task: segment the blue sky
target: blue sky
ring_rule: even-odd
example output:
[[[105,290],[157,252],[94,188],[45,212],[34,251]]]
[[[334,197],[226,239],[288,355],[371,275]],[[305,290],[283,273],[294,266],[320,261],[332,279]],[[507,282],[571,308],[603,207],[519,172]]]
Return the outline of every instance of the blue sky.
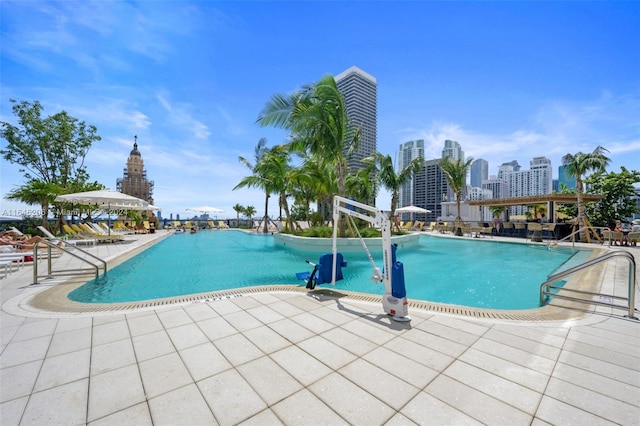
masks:
[[[73,2],[1,1],[1,31],[0,120],[15,123],[9,98],[42,102],[46,116],[63,110],[97,128],[102,140],[94,144],[86,160],[90,177],[115,190],[117,177],[121,177],[136,134],[149,178],[155,181],[154,203],[163,208],[163,215],[191,216],[185,208],[206,204],[226,210],[219,217],[234,217],[233,204],[252,205],[263,215],[264,195],[255,189],[231,190],[250,171],[238,161],[238,155],[253,159],[253,149],[261,137],[267,137],[270,146],[284,142],[284,132],[256,125],[256,118],[267,101],[276,93],[289,93],[328,74],[336,75],[354,64],[378,79],[378,152],[395,156],[401,142],[424,138],[428,159],[440,157],[445,138],[459,141],[467,156],[487,159],[490,174],[496,174],[500,163],[516,159],[525,170],[534,156],[549,156],[556,172],[563,154],[592,151],[598,144],[610,150],[611,171],[640,168],[640,2],[371,2],[123,1]],[[16,166],[2,160],[0,191],[1,196],[24,181]],[[0,215],[27,207],[1,199]],[[388,210],[391,196],[383,191],[377,199],[378,206]],[[270,215],[277,215],[276,202],[271,202]]]

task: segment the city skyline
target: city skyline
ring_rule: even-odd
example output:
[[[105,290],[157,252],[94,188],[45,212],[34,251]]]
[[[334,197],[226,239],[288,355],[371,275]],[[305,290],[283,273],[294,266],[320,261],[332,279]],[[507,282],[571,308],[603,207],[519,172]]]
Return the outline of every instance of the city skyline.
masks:
[[[9,99],[42,102],[45,116],[62,111],[97,127],[102,140],[93,145],[85,161],[91,178],[114,190],[136,136],[149,179],[154,181],[154,199],[164,215],[191,216],[186,208],[206,204],[226,210],[221,216],[235,218],[234,204],[253,205],[260,216],[265,194],[253,189],[232,190],[250,172],[237,157],[253,158],[254,147],[263,136],[270,147],[287,141],[285,132],[255,124],[261,110],[274,94],[289,94],[329,73],[335,76],[354,65],[377,79],[377,151],[396,159],[399,145],[408,141],[424,139],[424,160],[440,158],[445,139],[460,142],[466,156],[488,160],[490,175],[497,175],[500,164],[514,160],[526,165],[534,157],[545,156],[551,160],[555,179],[563,154],[592,151],[598,144],[609,150],[610,171],[639,168],[640,160],[640,59],[638,54],[640,2],[193,2],[189,1],[143,2],[3,1],[0,5],[1,34],[0,120],[16,124]],[[1,159],[0,210],[39,209],[3,199],[7,192],[25,182],[19,166]],[[388,210],[391,194],[381,190],[376,205]],[[269,215],[278,215],[277,203],[271,203]]]

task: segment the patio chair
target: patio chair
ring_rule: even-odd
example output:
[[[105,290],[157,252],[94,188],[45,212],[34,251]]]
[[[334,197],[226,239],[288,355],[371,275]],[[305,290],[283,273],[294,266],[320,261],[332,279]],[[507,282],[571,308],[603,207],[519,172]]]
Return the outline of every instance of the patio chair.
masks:
[[[510,222],[504,222],[503,225],[503,234],[507,236],[513,236],[514,230],[514,224]]]

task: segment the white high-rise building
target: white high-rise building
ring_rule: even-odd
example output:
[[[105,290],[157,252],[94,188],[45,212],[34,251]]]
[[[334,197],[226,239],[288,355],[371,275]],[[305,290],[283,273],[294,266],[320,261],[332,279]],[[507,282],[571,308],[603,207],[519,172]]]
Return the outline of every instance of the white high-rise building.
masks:
[[[505,163],[499,168],[498,179],[506,181],[509,188],[509,197],[519,197],[523,196],[548,194],[552,192],[552,170],[551,161],[545,157],[534,157],[530,162],[530,170],[520,170],[520,166],[514,161],[510,163]],[[510,214],[515,215],[525,214],[526,207],[520,206],[511,207]]]
[[[397,171],[398,173],[404,169],[412,161],[417,158],[424,159],[424,140],[417,140],[413,141],[409,141],[400,145],[400,146],[397,158]],[[405,183],[399,190],[399,207],[402,207],[410,205],[414,205],[414,192],[415,178],[412,178],[410,181]]]
[[[450,158],[454,160],[459,160],[464,161],[464,152],[461,148],[460,144],[456,141],[449,140],[445,140],[444,144],[445,144],[444,148],[442,151],[442,158]]]
[[[349,170],[354,171],[363,168],[362,159],[372,156],[377,152],[377,83],[376,78],[355,66],[353,66],[334,77],[338,88],[344,94],[347,113],[349,119],[352,126],[361,129],[361,136],[358,148],[352,155],[349,161]]]

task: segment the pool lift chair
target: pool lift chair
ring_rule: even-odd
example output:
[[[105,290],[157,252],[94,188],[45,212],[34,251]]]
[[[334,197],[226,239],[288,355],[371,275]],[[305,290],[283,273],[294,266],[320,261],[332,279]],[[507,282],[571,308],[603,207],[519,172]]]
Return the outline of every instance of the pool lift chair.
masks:
[[[307,289],[314,289],[316,285],[326,283],[334,285],[336,281],[343,279],[342,268],[347,266],[342,254],[337,252],[337,228],[339,220],[341,214],[345,214],[352,223],[356,232],[373,268],[371,281],[384,283],[385,291],[382,301],[384,311],[396,321],[403,322],[412,320],[408,315],[408,305],[404,280],[403,264],[396,260],[397,245],[391,243],[391,223],[388,217],[379,209],[342,197],[334,196],[333,219],[334,225],[333,236],[332,253],[327,253],[322,255],[317,265],[308,261],[306,262],[315,267],[312,272],[301,272],[296,274],[297,278],[307,281]],[[360,235],[353,221],[354,216],[373,224],[382,231],[383,269],[377,267],[363,239]],[[358,209],[376,214],[372,216],[355,210]]]

